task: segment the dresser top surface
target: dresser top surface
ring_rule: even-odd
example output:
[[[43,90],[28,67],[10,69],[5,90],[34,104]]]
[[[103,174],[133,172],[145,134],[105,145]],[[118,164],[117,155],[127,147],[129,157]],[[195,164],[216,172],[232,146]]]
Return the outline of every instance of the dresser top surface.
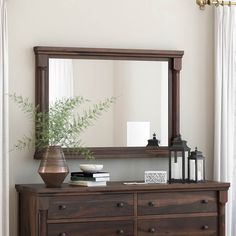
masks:
[[[227,183],[211,181],[208,181],[204,183],[195,183],[175,184],[177,183],[171,184],[124,184],[128,182],[107,182],[107,186],[91,187],[76,186],[72,186],[67,184],[63,184],[61,188],[48,188],[43,184],[16,184],[16,188],[18,192],[28,192],[40,194],[73,193],[80,193],[101,192],[131,192],[138,191],[142,192],[149,191],[183,191],[216,190],[227,190],[231,184]]]

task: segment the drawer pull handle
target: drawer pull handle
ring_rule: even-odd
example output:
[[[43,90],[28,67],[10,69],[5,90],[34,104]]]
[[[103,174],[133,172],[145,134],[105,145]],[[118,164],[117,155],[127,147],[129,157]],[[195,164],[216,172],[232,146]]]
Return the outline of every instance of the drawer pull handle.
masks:
[[[209,201],[207,199],[203,199],[205,200],[202,200],[203,205],[204,204],[208,204]]]
[[[66,233],[60,233],[59,236],[66,236]]]
[[[148,202],[148,204],[150,207],[154,207],[154,202]]]
[[[121,229],[117,231],[117,234],[121,235],[124,234],[124,230],[122,229]]]
[[[66,209],[66,205],[59,205],[59,210],[65,210]],[[62,236],[64,236],[63,234]]]
[[[150,228],[148,231],[148,232],[153,233],[157,232],[156,231],[156,229],[154,228]]]
[[[117,202],[117,207],[122,208],[124,207],[124,203],[122,202],[118,203]]]
[[[208,230],[210,228],[206,225],[205,225],[203,226],[202,227],[203,230]]]

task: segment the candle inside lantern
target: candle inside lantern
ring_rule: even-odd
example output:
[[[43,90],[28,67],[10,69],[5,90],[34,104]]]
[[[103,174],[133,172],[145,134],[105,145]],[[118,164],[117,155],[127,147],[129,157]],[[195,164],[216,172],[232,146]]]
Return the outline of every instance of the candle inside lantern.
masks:
[[[177,159],[176,163],[174,160],[171,165],[172,173],[172,178],[175,179],[181,179],[182,177],[182,158],[180,157],[175,158]]]
[[[195,169],[195,161],[194,160],[190,160],[190,180],[196,181],[194,180],[196,180]]]
[[[201,171],[199,169],[198,171],[198,181],[199,181],[203,180]]]

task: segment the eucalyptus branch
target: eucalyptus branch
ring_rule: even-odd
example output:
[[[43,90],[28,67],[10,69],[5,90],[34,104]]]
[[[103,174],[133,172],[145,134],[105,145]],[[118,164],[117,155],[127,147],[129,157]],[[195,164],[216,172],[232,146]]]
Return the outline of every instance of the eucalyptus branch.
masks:
[[[31,138],[33,137],[29,137],[25,135],[22,138],[22,139],[17,140],[17,142],[14,146],[15,149],[22,150],[26,149],[30,150],[30,149],[34,144],[34,139]]]
[[[65,98],[56,100],[53,104],[50,104],[48,112],[38,112],[38,106],[34,106],[34,104],[30,102],[28,98],[24,98],[15,94],[9,96],[13,101],[19,105],[20,109],[35,121],[35,135],[25,136],[17,141],[15,148],[21,150],[28,148],[33,145],[38,149],[42,149],[48,146],[60,145],[67,148],[72,148],[88,159],[91,159],[93,154],[90,150],[81,146],[80,134],[90,126],[93,125],[93,121],[97,120],[103,113],[107,111],[115,101],[114,97],[105,99],[94,105],[90,109],[82,111],[82,115],[75,113],[75,109],[76,109],[81,105],[90,101],[80,96],[72,98]]]
[[[76,131],[80,133],[82,132],[88,127],[92,125],[93,125],[93,121],[98,119],[98,117],[102,115],[103,112],[108,110],[109,107],[110,109],[111,104],[115,102],[115,98],[113,96],[112,98],[108,98],[103,101],[102,101],[97,104],[93,105],[93,108],[89,108],[88,111],[84,111],[82,116],[78,115],[77,116],[75,120],[74,118],[72,125],[69,130],[78,130]]]
[[[34,119],[35,116],[37,112],[38,108],[38,106],[34,107],[36,106],[34,104],[30,102],[28,98],[23,98],[23,96],[19,96],[14,93],[15,94],[9,95],[10,99],[11,99],[16,103],[18,104],[20,108],[24,113],[29,115],[29,117]]]

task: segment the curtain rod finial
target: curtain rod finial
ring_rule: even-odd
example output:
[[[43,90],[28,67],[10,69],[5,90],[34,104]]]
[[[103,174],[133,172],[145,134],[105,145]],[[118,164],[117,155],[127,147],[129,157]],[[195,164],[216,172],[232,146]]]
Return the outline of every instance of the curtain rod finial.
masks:
[[[199,6],[200,10],[204,10],[205,8],[205,4],[206,6],[207,2],[206,0],[196,0],[197,5]]]

